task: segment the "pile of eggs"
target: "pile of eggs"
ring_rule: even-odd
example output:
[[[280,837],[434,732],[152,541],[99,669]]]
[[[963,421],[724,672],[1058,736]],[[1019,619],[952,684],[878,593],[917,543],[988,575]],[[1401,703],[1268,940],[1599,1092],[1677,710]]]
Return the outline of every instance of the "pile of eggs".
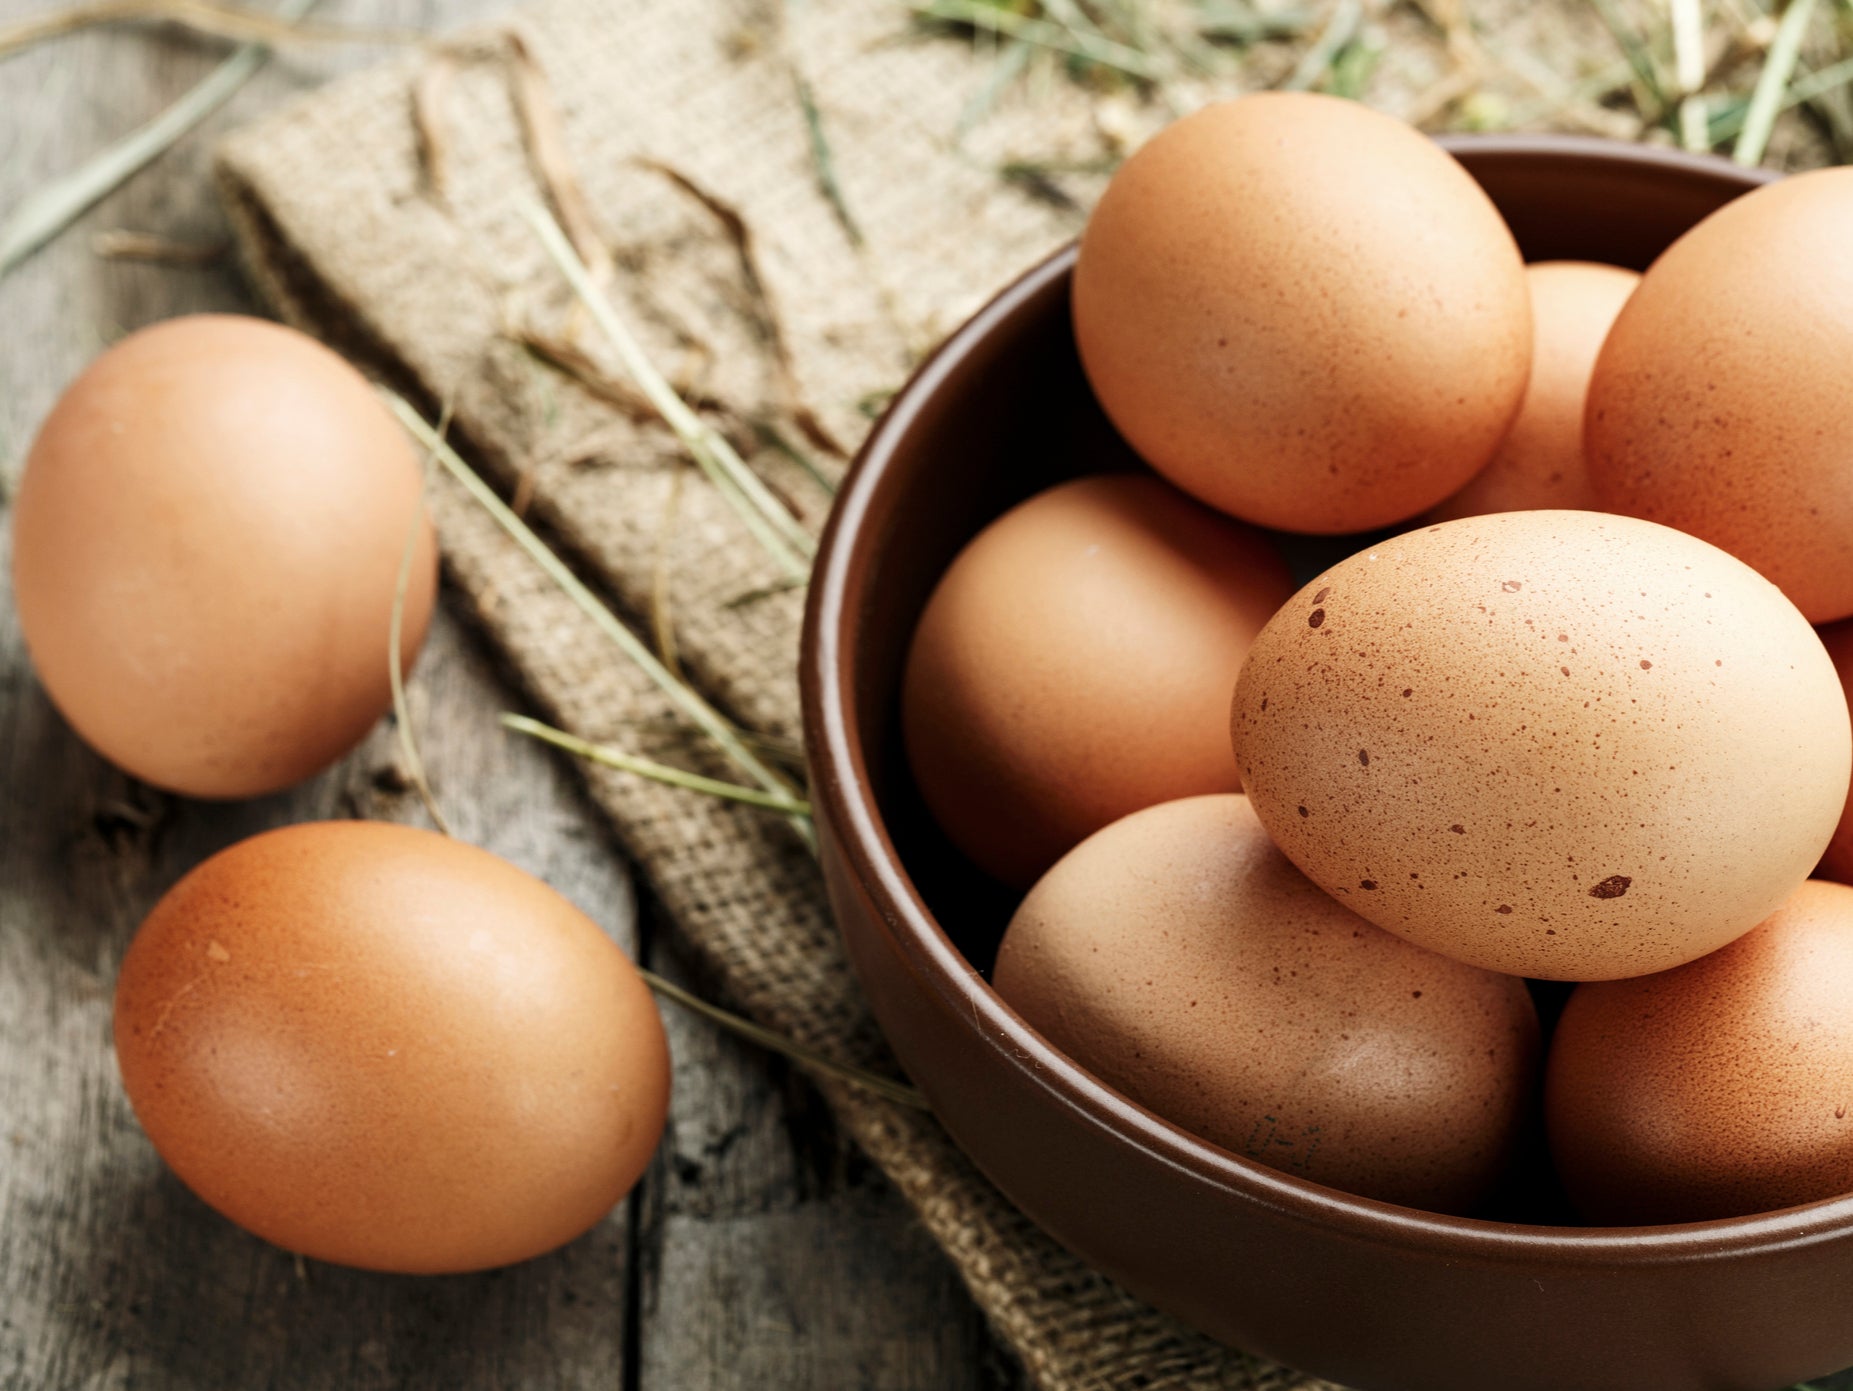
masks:
[[[1082,365],[1100,405],[1153,472],[1079,477],[1026,500],[989,525],[954,559],[924,608],[903,673],[901,732],[919,793],[948,838],[983,872],[1022,892],[992,972],[999,995],[1055,1046],[1148,1110],[1234,1153],[1352,1193],[1446,1213],[1482,1213],[1543,1137],[1568,1201],[1586,1221],[1625,1225],[1733,1217],[1853,1192],[1853,887],[1848,672],[1853,616],[1853,361],[1853,169],[1802,174],[1738,198],[1690,230],[1644,274],[1581,262],[1527,265],[1491,201],[1447,153],[1397,121],[1325,96],[1262,94],[1207,108],[1163,130],[1117,173],[1085,230],[1073,277],[1072,314]],[[1372,535],[1297,592],[1270,532]]]
[[[661,1020],[645,982],[597,924],[547,885],[489,853],[426,831],[366,821],[289,826],[237,843],[194,868],[150,912],[124,956],[115,995],[114,1040],[126,1094],[159,1153],[197,1195],[242,1226],[294,1252],[355,1267],[418,1273],[471,1270],[525,1260],[595,1225],[642,1176],[666,1123],[670,1064]],[[354,368],[304,335],[253,318],[198,315],[142,329],[105,352],[61,397],[34,441],[14,508],[13,588],[28,649],[48,695],[80,735],[115,764],[160,788],[203,798],[247,798],[277,791],[324,769],[359,743],[390,705],[392,657],[408,667],[423,641],[437,590],[436,546],[421,501],[421,467],[398,423]],[[403,641],[390,651],[396,604]]]

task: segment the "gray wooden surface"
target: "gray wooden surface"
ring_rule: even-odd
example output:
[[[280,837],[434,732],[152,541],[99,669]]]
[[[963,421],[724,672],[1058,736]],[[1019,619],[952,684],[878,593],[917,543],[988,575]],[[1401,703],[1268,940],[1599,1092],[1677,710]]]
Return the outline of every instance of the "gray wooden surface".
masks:
[[[296,1262],[220,1220],[165,1173],[121,1096],[108,1038],[114,968],[136,923],[166,887],[206,854],[265,827],[332,815],[421,820],[415,800],[395,789],[393,740],[383,728],[341,766],[290,794],[242,805],[196,805],[146,791],[99,762],[64,727],[31,677],[5,581],[0,579],[0,1388],[708,1388],[1013,1388],[1020,1382],[944,1262],[879,1175],[837,1136],[816,1094],[783,1066],[671,1011],[667,1016],[676,1063],[671,1125],[654,1168],[627,1207],[559,1254],[475,1278],[398,1279]],[[139,325],[185,311],[252,307],[229,261],[198,268],[99,260],[90,247],[96,231],[126,229],[204,246],[226,239],[206,175],[214,134],[381,51],[350,47],[283,54],[209,125],[0,285],[0,484],[15,477],[37,424],[61,387],[104,345]],[[434,627],[412,694],[433,779],[458,832],[548,879],[664,972],[704,985],[645,907],[641,930],[628,874],[564,763],[497,730],[494,712],[519,705],[478,638],[447,615]],[[0,211],[160,108],[210,68],[224,50],[170,31],[116,30],[70,37],[0,62]],[[502,0],[329,0],[318,11],[325,20],[440,28],[495,10]],[[57,1],[0,0],[0,22]]]

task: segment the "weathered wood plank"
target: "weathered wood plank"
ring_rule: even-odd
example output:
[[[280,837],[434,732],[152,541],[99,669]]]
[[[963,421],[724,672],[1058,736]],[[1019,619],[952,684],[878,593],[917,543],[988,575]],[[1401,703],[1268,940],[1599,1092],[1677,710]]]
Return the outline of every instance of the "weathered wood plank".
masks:
[[[583,1386],[591,1369],[620,1367],[628,1261],[624,1212],[561,1253],[507,1273],[439,1280],[402,1280],[296,1263],[213,1215],[166,1172],[136,1126],[117,1083],[107,1033],[114,966],[136,922],[165,886],[204,855],[257,830],[305,818],[358,815],[419,821],[421,812],[405,794],[383,789],[395,752],[384,728],[341,767],[290,794],[236,806],[195,805],[140,790],[82,749],[26,679],[10,617],[0,629],[7,681],[0,703],[0,885],[0,1114],[5,1115],[7,1156],[0,1173],[0,1385],[26,1387],[277,1385],[346,1387]],[[628,883],[563,773],[536,750],[513,745],[488,724],[502,698],[482,659],[447,620],[436,629],[418,676],[429,757],[460,832],[547,878],[628,939],[633,913]]]
[[[642,1309],[638,1355],[643,1388],[734,1391],[773,1387],[878,1388],[882,1391],[1001,1391],[1021,1385],[1015,1366],[995,1350],[981,1318],[946,1262],[877,1170],[837,1133],[822,1099],[785,1065],[689,1019],[670,1019],[677,1093],[663,1153],[646,1184],[639,1232]],[[703,993],[710,989],[677,953],[656,948],[657,968]]]
[[[339,768],[290,794],[246,805],[202,806],[152,794],[100,764],[65,728],[31,679],[4,581],[0,581],[0,1388],[97,1387],[845,1387],[1000,1388],[1019,1384],[949,1270],[884,1181],[837,1138],[815,1093],[780,1064],[671,1012],[677,1088],[669,1142],[634,1204],[561,1253],[506,1272],[438,1280],[400,1280],[296,1263],[217,1219],[161,1168],[121,1097],[107,1038],[114,966],[138,919],[172,880],[210,852],[265,827],[326,815],[421,819],[414,799],[392,787],[393,745],[385,729]],[[55,393],[104,345],[139,325],[183,311],[251,308],[229,260],[197,269],[99,260],[89,248],[96,230],[127,228],[202,246],[226,241],[206,177],[212,135],[380,50],[310,50],[282,56],[208,127],[111,198],[0,286],[0,480],[12,475]],[[633,913],[626,875],[566,765],[497,731],[492,714],[512,701],[473,636],[440,620],[415,679],[414,700],[434,783],[459,832],[551,880],[628,943]],[[111,31],[77,36],[0,64],[0,209],[152,113],[209,70],[223,51],[182,37]],[[322,17],[350,23],[446,25],[497,11],[499,0],[324,4]],[[0,19],[35,11],[41,0],[0,0]]]

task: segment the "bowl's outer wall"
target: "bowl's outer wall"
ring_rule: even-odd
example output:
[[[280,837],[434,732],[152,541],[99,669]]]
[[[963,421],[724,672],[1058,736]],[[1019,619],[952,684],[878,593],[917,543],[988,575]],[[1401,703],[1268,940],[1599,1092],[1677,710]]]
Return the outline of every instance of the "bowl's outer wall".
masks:
[[[950,341],[896,400],[844,488],[814,578],[802,660],[806,726],[827,883],[852,959],[896,1053],[961,1147],[1034,1221],[1132,1291],[1229,1344],[1372,1391],[1767,1391],[1853,1363],[1853,1203],[1841,1201],[1786,1215],[1686,1228],[1600,1233],[1443,1220],[1338,1195],[1228,1156],[1182,1134],[1080,1073],[1004,1007],[979,975],[1011,900],[954,857],[919,809],[896,745],[894,713],[907,640],[932,585],[961,544],[1010,503],[1066,475],[1133,462],[1092,401],[1074,354],[1066,310],[1070,251],[1033,270]],[[1717,161],[1537,136],[1450,143],[1500,205],[1529,259],[1584,258],[1642,267],[1691,223],[1761,179]]]

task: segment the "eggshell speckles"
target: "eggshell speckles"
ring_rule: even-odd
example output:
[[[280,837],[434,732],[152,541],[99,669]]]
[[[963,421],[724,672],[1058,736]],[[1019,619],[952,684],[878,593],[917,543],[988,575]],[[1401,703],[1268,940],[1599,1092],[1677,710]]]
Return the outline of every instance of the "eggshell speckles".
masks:
[[[1853,361],[1853,258],[1847,232],[1853,225],[1853,168],[1797,174],[1731,202],[1687,233],[1652,265],[1604,345],[1589,391],[1587,437],[1590,475],[1604,506],[1674,526],[1721,546],[1776,582],[1812,622],[1853,616],[1853,392],[1848,392],[1846,364]]]
[[[1457,162],[1411,127],[1353,102],[1311,94],[1259,94],[1207,107],[1160,132],[1118,171],[1087,224],[1074,274],[1072,315],[1088,381],[1117,428],[1155,469],[1209,504],[1252,522],[1293,531],[1341,533],[1383,526],[1415,515],[1453,493],[1490,459],[1519,407],[1530,365],[1530,304],[1519,251],[1493,204]]]
[[[414,542],[400,656],[408,667],[422,640],[437,592],[436,538],[422,515],[420,465],[401,429],[354,368],[304,334],[250,317],[204,315],[171,320],[133,334],[97,359],[59,400],[31,449],[15,509],[13,568],[20,620],[34,664],[50,697],[86,742],[126,771],[169,790],[205,797],[246,797],[279,790],[317,772],[356,745],[391,703],[388,646],[394,591],[408,537]]]
[[[1608,330],[1641,277],[1635,271],[1587,262],[1543,262],[1526,267],[1534,318],[1534,340],[1530,378],[1520,412],[1492,461],[1466,487],[1431,512],[1434,521],[1499,512],[1553,508],[1599,510],[1583,456],[1584,411],[1590,375]]]
[[[527,1259],[568,1241],[601,1219],[643,1173],[665,1122],[669,1081],[665,1036],[651,994],[621,952],[584,914],[544,884],[489,853],[428,832],[376,823],[334,822],[291,827],[247,840],[205,861],[160,901],[139,930],[124,960],[116,994],[115,1039],[124,1085],[149,1138],[182,1180],[206,1202],[245,1228],[291,1251],[342,1264],[411,1274],[471,1270]]]
[[[1534,1089],[1539,1028],[1524,984],[1420,950],[1367,924],[1309,883],[1272,845],[1244,796],[1224,795],[1177,801],[1129,816],[1088,839],[1057,864],[1022,903],[1003,941],[994,974],[998,993],[1055,1046],[1151,1111],[1236,1154],[1350,1192],[1445,1212],[1468,1212],[1501,1174]]]
[[[1853,1191],[1853,898],[1853,888],[1816,881],[1804,884],[1766,923],[1716,953],[1668,972],[1633,980],[1583,985],[1575,991],[1556,1030],[1549,1066],[1546,1109],[1553,1152],[1568,1193],[1588,1218],[1611,1225],[1694,1221],[1774,1210]]]
[[[1149,475],[1121,474],[1073,480],[1030,499],[991,524],[955,559],[930,599],[911,643],[901,711],[910,764],[927,803],[952,840],[988,873],[1025,888],[1066,850],[1103,825],[1140,808],[1173,798],[1240,787],[1227,741],[1227,701],[1250,640],[1293,590],[1288,571],[1265,537],[1209,510]]]
[[[1715,547],[1645,521],[1583,512],[1540,511],[1467,518],[1406,534],[1347,559],[1304,588],[1258,637],[1235,693],[1233,730],[1242,777],[1262,820],[1288,856],[1323,887],[1373,922],[1428,947],[1489,968],[1549,979],[1608,979],[1664,970],[1724,945],[1770,914],[1811,871],[1848,797],[1849,713],[1832,665],[1814,632],[1774,587]]]

